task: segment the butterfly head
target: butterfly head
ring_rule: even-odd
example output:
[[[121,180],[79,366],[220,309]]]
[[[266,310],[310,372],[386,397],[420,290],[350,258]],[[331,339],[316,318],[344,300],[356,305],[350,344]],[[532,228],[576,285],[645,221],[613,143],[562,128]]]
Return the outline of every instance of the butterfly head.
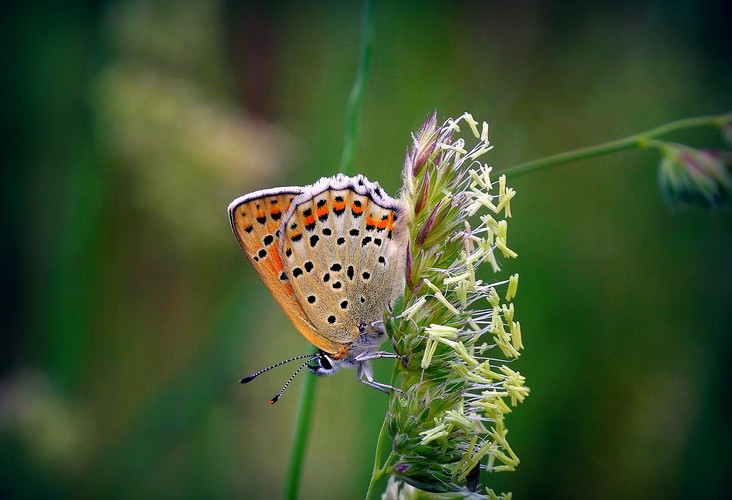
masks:
[[[270,404],[276,403],[296,376],[306,367],[312,371],[316,376],[326,376],[331,375],[338,371],[344,361],[319,349],[315,354],[309,354],[298,356],[284,360],[259,371],[241,379],[240,383],[249,383],[260,375],[269,371],[272,369],[295,360],[306,359],[306,361],[299,366],[286,382],[280,391],[270,400]]]
[[[335,359],[320,349],[307,366],[316,376],[328,376],[337,372],[340,368],[341,360]]]
[[[361,356],[365,355],[372,351],[374,346],[378,346],[371,337],[367,342],[357,342],[353,345],[358,349],[354,350],[344,350],[345,355],[329,354],[322,350],[318,350],[315,354],[310,354],[298,356],[277,363],[241,379],[240,383],[247,383],[272,369],[295,360],[305,359],[305,362],[299,366],[285,383],[281,390],[270,400],[270,404],[276,403],[296,376],[306,367],[314,374],[318,376],[329,376],[337,372],[340,368],[347,367],[370,371]],[[356,355],[357,352],[361,354]]]

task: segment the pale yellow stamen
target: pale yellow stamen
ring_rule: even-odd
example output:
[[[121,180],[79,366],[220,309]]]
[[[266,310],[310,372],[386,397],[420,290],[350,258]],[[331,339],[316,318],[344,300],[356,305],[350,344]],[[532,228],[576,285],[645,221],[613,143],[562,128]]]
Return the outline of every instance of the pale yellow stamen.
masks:
[[[510,328],[511,334],[512,345],[513,345],[515,349],[519,350],[524,348],[522,341],[521,330],[520,323],[516,321],[517,322],[511,322]]]
[[[437,145],[439,147],[446,150],[450,150],[460,154],[467,154],[467,152],[464,148],[457,146],[441,143]]]
[[[519,278],[519,274],[517,273],[509,278],[508,288],[505,297],[506,301],[510,301],[516,296],[518,285]]]
[[[475,120],[471,114],[466,112],[462,116],[463,119],[467,122],[476,138],[480,138],[480,135],[478,130],[477,127],[478,122]]]
[[[402,313],[402,317],[404,317],[411,320],[413,317],[413,315],[423,307],[426,301],[426,297],[422,296],[412,305],[406,309]]]
[[[451,425],[443,422],[435,427],[426,431],[419,433],[423,437],[420,444],[424,445],[432,441],[447,437],[449,433],[452,429]]]
[[[439,289],[439,288],[432,283],[426,278],[424,278],[423,281],[434,293],[434,297],[436,298],[446,307],[454,314],[458,315],[460,313],[446,298]]]
[[[487,122],[483,122],[482,125],[482,130],[480,138],[482,142],[488,143],[489,141],[488,139],[489,125]]]

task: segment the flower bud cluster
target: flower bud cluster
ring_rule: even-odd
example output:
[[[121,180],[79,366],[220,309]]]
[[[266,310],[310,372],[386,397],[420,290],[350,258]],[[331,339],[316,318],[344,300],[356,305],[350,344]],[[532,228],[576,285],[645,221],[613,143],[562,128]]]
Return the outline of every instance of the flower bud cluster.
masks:
[[[699,207],[707,209],[729,206],[732,201],[732,150],[698,149],[682,144],[654,140],[652,145],[660,149],[662,156],[658,172],[659,185],[664,199],[671,205],[677,207]],[[724,115],[718,119],[723,138],[732,147],[732,115]]]

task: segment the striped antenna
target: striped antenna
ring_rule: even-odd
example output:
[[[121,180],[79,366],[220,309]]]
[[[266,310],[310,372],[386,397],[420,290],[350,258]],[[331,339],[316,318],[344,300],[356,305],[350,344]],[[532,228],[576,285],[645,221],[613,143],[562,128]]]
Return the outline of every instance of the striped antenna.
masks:
[[[301,370],[308,365],[309,360],[302,364],[291,376],[287,381],[282,388],[269,402],[271,405],[276,403],[285,391],[294,378],[298,375]]]
[[[240,383],[244,384],[249,382],[260,375],[270,370],[295,360],[306,358],[310,358],[312,359],[317,356],[314,354],[307,354],[298,356],[279,362],[273,365],[241,379],[240,378]]]

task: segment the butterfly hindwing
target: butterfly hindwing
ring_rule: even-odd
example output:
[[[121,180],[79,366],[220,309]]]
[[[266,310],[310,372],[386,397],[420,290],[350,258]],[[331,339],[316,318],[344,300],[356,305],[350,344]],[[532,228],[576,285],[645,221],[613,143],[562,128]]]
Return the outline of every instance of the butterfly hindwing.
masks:
[[[314,335],[314,328],[294,294],[290,281],[290,277],[285,270],[280,252],[284,220],[292,201],[305,190],[301,187],[284,187],[257,191],[241,197],[231,203],[228,210],[232,228],[241,248],[275,299],[298,330],[307,338]],[[334,349],[334,345],[328,345],[330,349]]]
[[[282,244],[283,266],[289,276],[294,295],[320,337],[341,344],[353,343],[359,336],[360,328],[382,318],[385,307],[400,294],[403,282],[406,244],[406,226],[402,204],[384,193],[377,183],[372,183],[360,175],[352,178],[340,174],[334,177],[321,179],[294,199],[285,218]]]

